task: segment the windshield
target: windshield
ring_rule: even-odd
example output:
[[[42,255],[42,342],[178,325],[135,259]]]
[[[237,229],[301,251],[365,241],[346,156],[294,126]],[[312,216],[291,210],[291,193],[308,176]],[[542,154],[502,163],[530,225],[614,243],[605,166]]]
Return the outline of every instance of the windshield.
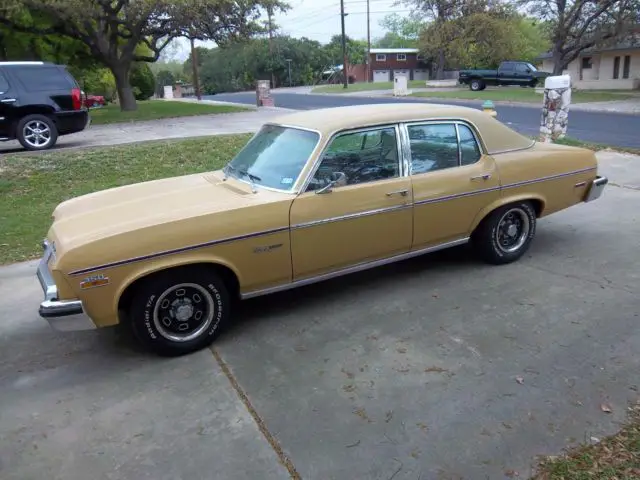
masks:
[[[287,191],[291,190],[320,138],[318,133],[294,128],[272,125],[264,125],[261,129],[224,169],[225,174],[256,185]]]

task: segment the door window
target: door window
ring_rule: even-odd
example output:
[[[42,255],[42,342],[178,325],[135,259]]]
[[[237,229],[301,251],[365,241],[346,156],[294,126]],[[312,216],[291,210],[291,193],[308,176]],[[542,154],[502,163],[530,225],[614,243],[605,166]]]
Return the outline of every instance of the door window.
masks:
[[[523,64],[516,64],[516,71],[517,73],[526,74],[530,73],[530,70],[527,65]]]
[[[400,173],[396,132],[394,126],[351,133],[342,134],[334,138],[324,153],[319,167],[308,187],[307,192],[324,187],[332,181],[337,181],[336,187],[358,184],[399,177]]]
[[[502,72],[509,73],[513,73],[514,69],[514,64],[512,63],[506,62],[501,65],[500,70]]]
[[[6,79],[2,73],[1,71],[0,74],[0,93],[4,93],[8,91],[9,89],[9,85]]]
[[[481,151],[474,135],[470,128],[466,125],[458,124],[458,128],[460,143],[460,150],[461,156],[460,163],[462,166],[466,165],[470,165],[477,162],[481,157]]]
[[[458,166],[459,162],[458,142],[454,123],[447,124],[435,124],[417,125],[409,126],[408,130],[410,142],[411,160],[411,171],[414,175],[447,168]]]
[[[461,124],[457,124],[458,132],[456,132],[456,125],[452,123],[416,125],[407,127],[410,141],[411,161],[411,173],[416,175],[438,170],[473,164],[479,160],[482,154],[477,141],[470,127]]]

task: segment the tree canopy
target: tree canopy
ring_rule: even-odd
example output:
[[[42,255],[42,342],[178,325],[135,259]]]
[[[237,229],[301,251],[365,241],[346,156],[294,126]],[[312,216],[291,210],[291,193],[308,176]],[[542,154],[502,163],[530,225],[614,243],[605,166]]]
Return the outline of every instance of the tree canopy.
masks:
[[[13,31],[45,35],[57,35],[78,40],[86,46],[93,57],[111,71],[115,79],[122,110],[132,110],[136,108],[136,101],[129,77],[134,62],[155,62],[172,39],[183,36],[212,40],[221,45],[238,40],[259,31],[260,27],[256,20],[261,10],[266,7],[273,9],[286,8],[285,4],[274,0],[0,0],[0,23]],[[145,52],[139,51],[141,45],[147,48]]]

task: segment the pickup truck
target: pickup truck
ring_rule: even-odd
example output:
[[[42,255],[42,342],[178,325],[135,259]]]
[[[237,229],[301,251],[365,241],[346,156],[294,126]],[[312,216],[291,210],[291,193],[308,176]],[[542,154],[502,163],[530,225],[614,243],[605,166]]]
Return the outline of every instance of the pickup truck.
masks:
[[[458,82],[461,84],[467,84],[472,91],[484,90],[488,85],[503,86],[511,85],[520,86],[535,87],[538,82],[551,74],[547,72],[538,71],[535,66],[527,62],[515,61],[503,61],[497,70],[485,70],[473,69],[460,71]]]

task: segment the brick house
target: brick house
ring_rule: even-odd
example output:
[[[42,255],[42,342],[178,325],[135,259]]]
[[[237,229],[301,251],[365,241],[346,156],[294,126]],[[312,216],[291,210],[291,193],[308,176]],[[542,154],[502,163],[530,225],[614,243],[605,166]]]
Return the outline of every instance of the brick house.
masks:
[[[417,48],[371,48],[369,60],[371,69],[370,80],[374,82],[385,82],[392,81],[396,74],[406,75],[409,80],[429,80],[429,67],[424,61]]]

